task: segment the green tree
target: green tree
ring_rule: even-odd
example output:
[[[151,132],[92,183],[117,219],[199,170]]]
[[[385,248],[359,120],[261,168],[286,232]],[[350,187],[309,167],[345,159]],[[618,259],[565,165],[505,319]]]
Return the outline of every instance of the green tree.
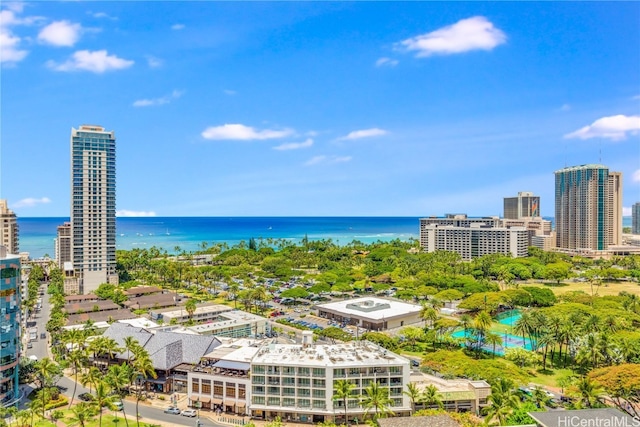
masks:
[[[191,321],[196,310],[196,303],[194,299],[189,299],[185,304],[185,309],[187,312],[189,316],[189,318]]]
[[[406,386],[406,390],[402,392],[410,399],[412,408],[411,413],[413,414],[415,411],[415,407],[417,402],[421,401],[422,397],[422,393],[415,383],[409,382]]]
[[[351,391],[355,388],[355,384],[347,380],[334,380],[333,400],[342,402],[344,409],[344,416],[347,426],[349,425],[349,421],[347,413],[348,405],[348,400],[351,396]]]
[[[95,419],[95,413],[92,405],[86,402],[80,402],[71,409],[72,414],[69,421],[69,427],[77,426],[84,427],[90,422]]]
[[[439,392],[435,385],[431,384],[422,391],[421,400],[425,405],[425,407],[429,408],[435,406],[439,408],[443,408],[443,403]]]
[[[374,410],[374,419],[376,419],[380,416],[394,415],[390,408],[392,401],[389,396],[389,390],[386,388],[381,386],[376,382],[372,382],[364,391],[364,396],[362,400],[362,404],[365,409],[365,413],[367,413],[371,410]]]

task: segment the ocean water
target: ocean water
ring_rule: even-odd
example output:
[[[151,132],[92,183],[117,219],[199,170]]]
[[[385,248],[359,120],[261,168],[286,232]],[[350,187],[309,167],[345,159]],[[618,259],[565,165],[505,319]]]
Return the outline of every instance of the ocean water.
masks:
[[[173,253],[176,247],[188,251],[198,250],[203,242],[209,244],[226,242],[230,247],[242,241],[248,242],[250,238],[261,239],[289,239],[296,243],[302,240],[306,235],[310,240],[331,239],[338,244],[347,244],[354,240],[370,243],[380,240],[385,241],[396,239],[406,240],[419,237],[419,217],[146,217],[142,218],[117,218],[117,234],[116,241],[118,249],[148,248],[155,246]],[[19,218],[20,250],[28,252],[33,259],[47,254],[53,258],[56,227],[70,218]]]
[[[173,253],[176,247],[186,251],[196,251],[204,241],[209,244],[226,242],[230,246],[254,238],[290,239],[295,243],[300,242],[306,234],[310,240],[331,239],[338,244],[347,244],[354,240],[370,243],[380,240],[387,241],[395,239],[406,240],[419,237],[419,217],[148,217],[130,218],[117,218],[117,248],[127,250],[135,248],[148,248],[155,246]],[[33,259],[46,255],[54,257],[54,240],[56,236],[56,227],[69,219],[64,217],[50,218],[17,218],[20,229],[20,250],[28,252]],[[623,227],[631,227],[631,217],[623,217]]]

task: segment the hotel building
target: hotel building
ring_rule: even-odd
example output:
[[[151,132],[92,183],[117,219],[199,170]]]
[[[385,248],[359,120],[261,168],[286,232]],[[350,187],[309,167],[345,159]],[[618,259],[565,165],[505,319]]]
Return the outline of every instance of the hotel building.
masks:
[[[19,254],[19,239],[17,219],[15,214],[12,210],[8,209],[7,201],[3,199],[0,199],[0,245],[5,246],[10,253],[15,254]]]
[[[20,309],[21,299],[20,293],[21,279],[21,267],[19,254],[10,254],[5,246],[0,246],[0,296],[0,309],[2,316],[0,323],[0,405],[5,406],[15,403],[19,396],[19,360],[21,340],[21,313]]]
[[[525,227],[505,227],[501,225],[501,221],[498,217],[478,218],[469,218],[463,214],[449,214],[444,218],[424,218],[420,220],[420,245],[426,253],[441,250],[457,252],[463,260],[469,260],[489,254],[499,253],[516,257],[524,257],[528,255],[529,233]]]
[[[640,202],[636,202],[632,207],[632,231],[631,229],[632,234],[635,234],[640,235]]]
[[[540,217],[540,196],[535,196],[530,192],[519,192],[516,197],[504,197],[504,210],[503,217],[506,219],[520,219],[526,217]]]
[[[57,227],[57,236],[55,242],[55,256],[56,262],[59,268],[64,271],[65,267],[65,263],[69,263],[72,262],[71,254],[72,255],[71,249],[72,243],[72,228],[70,222],[65,222],[65,223]]]
[[[407,415],[411,410],[410,400],[403,392],[409,381],[410,368],[408,360],[368,341],[356,341],[344,344],[326,345],[312,345],[312,332],[304,331],[302,345],[278,344],[270,344],[262,346],[251,362],[251,380],[250,413],[253,417],[272,419],[276,417],[293,422],[309,422],[316,423],[337,419],[343,423],[345,411],[343,400],[333,400],[335,385],[338,380],[347,380],[356,386],[352,392],[353,398],[347,400],[346,412],[348,420],[363,419],[367,411],[362,405],[362,400],[366,395],[365,390],[374,382],[387,389],[391,402],[390,409],[398,416]]]
[[[115,217],[116,203],[116,140],[114,131],[106,131],[102,126],[82,125],[79,129],[71,128],[71,198],[72,254],[73,268],[78,279],[79,293],[89,293],[103,283],[117,283],[116,262],[116,221]]]
[[[595,164],[582,165],[564,168],[555,172],[555,219],[557,247],[561,249],[576,251],[604,251],[610,246],[620,245],[622,241],[622,174],[618,172],[611,172],[606,166]]]

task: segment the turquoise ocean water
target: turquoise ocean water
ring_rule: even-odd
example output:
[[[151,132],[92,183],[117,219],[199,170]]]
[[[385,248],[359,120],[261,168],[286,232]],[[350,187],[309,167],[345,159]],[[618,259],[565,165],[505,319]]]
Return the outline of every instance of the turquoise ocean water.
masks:
[[[379,240],[386,241],[396,239],[406,240],[419,237],[419,217],[146,217],[142,218],[117,218],[117,249],[125,249],[159,247],[172,253],[177,245],[182,250],[190,251],[197,250],[203,241],[209,244],[225,242],[231,246],[243,240],[247,243],[250,238],[289,239],[297,243],[306,236],[311,240],[330,239],[339,244],[346,244],[354,240],[370,243]],[[53,257],[56,228],[69,218],[19,218],[20,236],[20,250],[28,252],[32,258],[42,257],[46,254]]]
[[[197,250],[203,241],[209,244],[226,242],[230,246],[254,238],[290,239],[294,242],[299,242],[306,234],[310,240],[331,239],[335,242],[342,245],[358,240],[367,243],[397,239],[406,240],[419,237],[419,217],[142,217],[140,218],[117,218],[117,249],[148,248],[154,246],[173,252],[177,245],[182,250],[190,251]],[[42,257],[46,254],[53,257],[56,227],[69,219],[62,217],[56,218],[19,218],[20,236],[20,250],[29,252],[32,258]],[[623,226],[631,226],[631,217],[624,217]]]

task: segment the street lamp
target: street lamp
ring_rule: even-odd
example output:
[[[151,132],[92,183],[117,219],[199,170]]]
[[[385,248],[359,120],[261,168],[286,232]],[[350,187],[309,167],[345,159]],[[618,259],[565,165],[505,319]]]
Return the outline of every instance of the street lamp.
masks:
[[[199,410],[200,410],[202,406],[202,402],[199,399],[194,402],[194,406],[197,410],[196,427],[200,427]]]

